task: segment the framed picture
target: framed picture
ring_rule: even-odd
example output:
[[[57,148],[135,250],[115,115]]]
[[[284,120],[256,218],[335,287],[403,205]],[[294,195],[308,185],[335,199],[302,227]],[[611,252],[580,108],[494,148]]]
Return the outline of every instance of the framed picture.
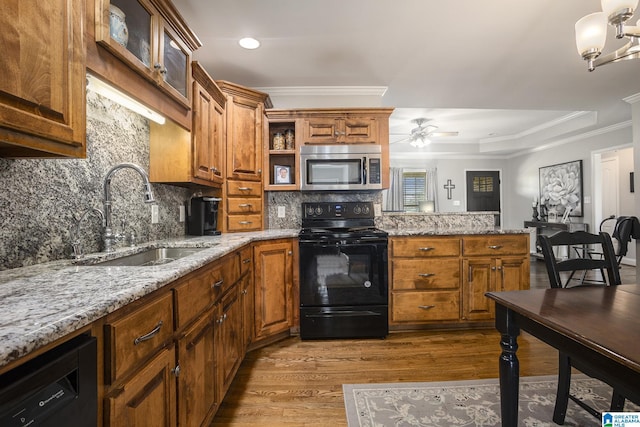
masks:
[[[573,161],[539,168],[540,204],[546,206],[547,212],[552,212],[561,217],[569,210],[569,216],[576,217],[583,217],[582,160]]]
[[[274,165],[274,184],[291,184],[290,166],[278,165]]]

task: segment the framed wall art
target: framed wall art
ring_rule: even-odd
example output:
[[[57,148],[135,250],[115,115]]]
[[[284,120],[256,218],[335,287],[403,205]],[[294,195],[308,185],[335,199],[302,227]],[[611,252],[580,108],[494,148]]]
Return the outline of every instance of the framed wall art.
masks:
[[[582,164],[582,160],[573,161],[539,168],[540,204],[545,206],[548,212],[552,212],[561,218],[568,209],[570,217],[583,217],[583,190],[582,183],[583,179]]]

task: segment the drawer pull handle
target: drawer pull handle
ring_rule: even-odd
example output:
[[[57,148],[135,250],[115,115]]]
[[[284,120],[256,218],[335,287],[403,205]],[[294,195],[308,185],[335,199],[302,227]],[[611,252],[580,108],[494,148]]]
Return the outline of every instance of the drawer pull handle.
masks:
[[[213,283],[212,288],[221,287],[224,282],[224,280],[222,279]]]
[[[241,191],[249,191],[252,189],[249,187],[238,187],[238,190]]]
[[[422,247],[418,249],[421,251],[430,251],[436,249],[433,247]]]
[[[435,276],[435,273],[419,273],[418,276],[425,278],[433,276]]]
[[[424,310],[429,310],[435,308],[435,306],[433,305],[421,305],[417,307]]]
[[[161,319],[153,330],[152,330],[148,333],[139,337],[137,337],[134,341],[134,345],[138,345],[140,343],[148,340],[152,338],[159,333],[163,324],[164,323]]]
[[[252,221],[239,221],[239,224],[242,225],[248,225],[252,224]]]
[[[504,246],[500,245],[492,245],[487,247],[490,249],[494,249],[495,250],[500,249]]]
[[[245,203],[237,205],[242,208],[250,207],[253,205],[248,203]]]

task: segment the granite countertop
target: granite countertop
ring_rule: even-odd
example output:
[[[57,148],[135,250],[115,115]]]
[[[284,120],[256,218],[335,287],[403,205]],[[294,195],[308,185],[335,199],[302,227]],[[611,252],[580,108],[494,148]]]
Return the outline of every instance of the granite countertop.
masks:
[[[229,234],[210,237],[186,237],[151,242],[134,248],[122,248],[111,254],[102,253],[87,255],[80,263],[70,260],[62,260],[9,270],[0,271],[0,367],[20,358],[41,347],[67,335],[209,263],[253,241],[297,237],[299,230],[288,229]],[[139,267],[84,265],[127,255],[155,247],[199,247],[204,249],[194,254],[163,265]]]
[[[151,242],[132,248],[119,248],[116,252],[91,254],[80,261],[62,260],[9,270],[0,272],[0,367],[20,358],[41,347],[84,327],[108,314],[253,241],[298,237],[299,229],[284,229],[255,232],[226,234],[212,237],[185,237]],[[194,254],[163,265],[153,266],[103,266],[90,264],[132,254],[154,247],[195,247],[204,249]],[[526,229],[505,230],[495,229],[432,227],[428,229],[387,229],[390,236],[435,235],[475,235],[529,233]]]

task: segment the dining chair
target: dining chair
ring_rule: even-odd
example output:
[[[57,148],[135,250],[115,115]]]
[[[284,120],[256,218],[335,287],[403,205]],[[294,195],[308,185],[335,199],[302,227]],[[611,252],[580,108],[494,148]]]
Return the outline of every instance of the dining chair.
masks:
[[[571,282],[574,272],[592,270],[604,272],[603,283],[612,286],[619,285],[621,281],[619,269],[610,235],[605,232],[594,234],[582,231],[570,232],[562,231],[551,236],[538,235],[538,243],[542,249],[551,287],[556,288],[566,288]],[[569,398],[595,417],[601,420],[601,413],[576,397],[570,394],[571,371],[573,367],[591,377],[603,380],[603,378],[576,359],[572,359],[566,353],[559,352],[559,361],[557,395],[554,409],[553,420],[556,424],[564,424]],[[595,250],[603,254],[602,258],[589,256],[586,249],[581,252],[585,256],[577,258],[567,258],[557,257],[553,248],[564,247],[570,248],[575,246]],[[610,406],[610,411],[623,411],[626,398],[614,389]],[[595,286],[580,280],[578,286]],[[569,248],[565,253],[574,254]],[[563,275],[566,279],[563,283]]]

